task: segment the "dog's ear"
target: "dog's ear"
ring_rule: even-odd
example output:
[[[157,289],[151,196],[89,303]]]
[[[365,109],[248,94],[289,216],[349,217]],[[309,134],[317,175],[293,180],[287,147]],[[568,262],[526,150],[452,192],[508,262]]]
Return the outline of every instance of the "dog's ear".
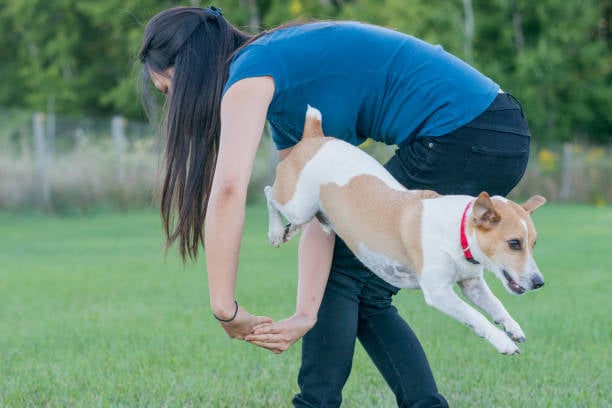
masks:
[[[541,206],[546,203],[547,200],[543,197],[538,195],[535,195],[530,198],[524,203],[523,202],[522,207],[530,214],[532,214],[535,210]]]
[[[303,138],[314,137],[324,137],[322,126],[322,116],[319,110],[308,105],[308,108],[306,114],[303,134]]]
[[[493,202],[487,192],[481,192],[473,204],[472,223],[477,226],[482,228],[489,229],[495,227],[501,219],[501,217],[495,209]]]

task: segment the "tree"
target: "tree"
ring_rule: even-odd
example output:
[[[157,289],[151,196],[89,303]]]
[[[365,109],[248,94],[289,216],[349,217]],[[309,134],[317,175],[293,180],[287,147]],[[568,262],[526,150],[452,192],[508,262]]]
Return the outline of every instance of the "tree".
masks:
[[[431,1],[421,0],[362,0],[347,3],[340,14],[340,18],[363,21],[388,27],[420,38],[432,44],[440,44],[448,51],[460,57],[465,58],[464,37],[464,24],[463,5],[460,0],[436,0],[436,7],[432,7]]]
[[[477,26],[478,58],[482,61],[497,61],[491,71],[507,91],[513,92],[522,100],[527,112],[531,129],[536,139],[543,142],[562,141],[577,139],[609,143],[612,132],[612,79],[611,72],[612,62],[609,46],[609,8],[606,1],[588,0],[584,1],[546,0],[535,2],[524,0],[515,0],[511,2],[504,0],[475,0]]]
[[[545,142],[581,139],[599,142],[610,142],[612,125],[612,59],[609,48],[611,7],[608,0],[440,0],[433,2],[426,0],[216,0],[215,5],[222,7],[229,21],[248,32],[253,33],[293,20],[320,19],[350,19],[387,26],[442,46],[450,52],[466,60],[521,99],[525,107],[535,140]],[[0,106],[45,110],[52,105],[58,112],[104,114],[119,113],[131,117],[143,118],[136,89],[139,67],[136,57],[145,24],[156,12],[177,4],[168,0],[58,0],[51,2],[39,0],[0,0],[0,41],[7,46],[0,48],[0,75],[3,85],[0,89]],[[187,3],[194,6],[207,5],[208,1],[191,0]]]

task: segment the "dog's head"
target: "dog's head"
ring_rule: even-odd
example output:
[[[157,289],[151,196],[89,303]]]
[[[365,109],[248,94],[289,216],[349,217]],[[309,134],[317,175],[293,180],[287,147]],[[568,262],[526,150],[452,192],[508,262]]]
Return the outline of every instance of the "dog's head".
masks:
[[[473,250],[479,253],[477,259],[482,260],[483,266],[493,272],[503,283],[507,290],[511,293],[520,295],[527,291],[537,289],[544,285],[544,280],[533,257],[533,250],[536,243],[537,235],[534,225],[530,216],[535,210],[546,202],[545,198],[537,195],[532,197],[521,205],[515,203],[502,197],[496,196],[492,198],[484,191],[474,200],[469,226],[472,235],[475,235],[478,247]]]

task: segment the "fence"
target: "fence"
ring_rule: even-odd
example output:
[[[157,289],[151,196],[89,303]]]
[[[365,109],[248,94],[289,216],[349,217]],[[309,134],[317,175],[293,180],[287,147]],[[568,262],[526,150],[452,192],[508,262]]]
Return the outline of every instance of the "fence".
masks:
[[[153,206],[152,199],[160,182],[159,170],[162,158],[160,140],[155,129],[147,123],[128,120],[120,116],[109,118],[70,117],[28,112],[0,110],[0,116],[3,126],[0,130],[0,210],[39,210],[56,213],[79,212],[94,208],[123,209]],[[559,146],[535,147],[525,177],[512,193],[513,198],[522,198],[536,193],[546,196],[550,201],[579,202],[603,205],[612,202],[612,166],[610,147],[596,147],[573,144]],[[261,197],[262,186],[272,179],[276,159],[270,138],[265,136],[258,152],[249,193],[250,201]],[[393,148],[368,141],[363,148],[381,160],[389,157]]]
[[[57,117],[53,114],[29,113],[14,111],[0,111],[0,119],[5,125],[0,131],[0,210],[20,210],[35,209],[50,212],[65,212],[85,210],[94,207],[126,208],[148,206],[157,181],[160,156],[155,131],[149,124],[127,120],[119,116],[104,118]]]
[[[512,197],[524,197],[535,193],[543,195],[551,201],[563,202],[586,203],[602,206],[612,203],[612,150],[610,146],[592,146],[574,143],[566,143],[561,145],[541,147],[535,146],[525,175],[519,184],[511,194]]]
[[[161,182],[160,169],[162,162],[162,141],[154,127],[147,123],[129,120],[120,116],[107,118],[73,117],[17,111],[0,110],[0,121],[6,125],[0,129],[0,210],[18,211],[33,210],[55,213],[80,212],[91,209],[124,209],[154,206],[153,199]],[[255,189],[272,179],[276,158],[272,151],[271,142],[267,136],[262,142],[255,166],[251,188]],[[249,198],[254,199],[262,195],[261,191],[253,191]]]

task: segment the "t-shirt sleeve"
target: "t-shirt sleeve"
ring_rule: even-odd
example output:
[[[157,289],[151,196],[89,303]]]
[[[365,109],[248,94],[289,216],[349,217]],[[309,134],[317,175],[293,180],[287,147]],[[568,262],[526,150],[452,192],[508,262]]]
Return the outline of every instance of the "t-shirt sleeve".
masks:
[[[230,65],[228,79],[224,87],[223,94],[235,83],[243,79],[248,78],[264,76],[269,76],[273,78],[276,90],[280,88],[284,82],[286,77],[283,65],[277,55],[266,47],[260,46],[255,44],[249,46],[237,54],[232,61]]]

